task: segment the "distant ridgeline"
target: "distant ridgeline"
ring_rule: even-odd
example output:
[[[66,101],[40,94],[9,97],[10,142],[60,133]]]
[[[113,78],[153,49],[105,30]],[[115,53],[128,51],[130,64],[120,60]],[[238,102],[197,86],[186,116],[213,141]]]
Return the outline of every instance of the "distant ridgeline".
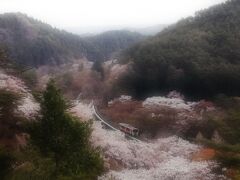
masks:
[[[134,95],[140,97],[146,96],[147,94],[172,90],[177,90],[187,95],[195,98],[212,97],[220,93],[231,95],[240,95],[240,0],[231,0],[224,3],[196,13],[195,17],[190,17],[180,21],[176,24],[169,27],[160,33],[136,45],[125,52],[122,58],[123,63],[133,61],[132,70],[128,75],[122,85],[130,92]]]
[[[47,24],[46,24],[20,13],[7,13],[0,16],[0,45],[6,48],[11,59],[24,64],[34,66],[65,63],[72,59],[76,59],[84,57],[92,61],[101,60],[105,60],[111,57],[114,53],[118,52],[143,39],[143,36],[137,33],[126,31],[111,31],[92,37],[86,37],[82,38],[79,36],[54,28]]]

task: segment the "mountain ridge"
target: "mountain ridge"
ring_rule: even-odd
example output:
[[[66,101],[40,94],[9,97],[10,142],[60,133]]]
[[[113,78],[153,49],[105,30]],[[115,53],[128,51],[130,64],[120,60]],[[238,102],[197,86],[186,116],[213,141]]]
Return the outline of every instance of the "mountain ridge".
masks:
[[[151,37],[129,49],[123,54],[122,62],[133,62],[132,69],[128,76],[125,84],[126,88],[138,97],[142,97],[149,94],[173,90],[177,90],[185,94],[195,97],[201,98],[212,97],[218,94],[239,95],[240,89],[240,55],[238,51],[240,47],[240,17],[240,1],[235,0],[231,0],[221,4],[199,12],[193,17],[186,18],[167,28],[155,36]]]
[[[90,37],[81,37],[53,27],[52,26],[30,17],[25,14],[19,13],[7,13],[0,15],[0,45],[6,48],[11,59],[24,64],[34,66],[44,65],[48,64],[53,65],[65,63],[73,59],[86,58],[91,61],[101,60],[107,60],[103,58],[110,58],[113,53],[120,51],[137,42],[145,37],[139,34],[126,31],[120,31],[122,32],[120,37],[116,38],[114,32],[108,32],[113,35],[108,37],[109,41],[116,46],[110,51],[101,52],[102,47],[103,49],[102,43],[100,47],[95,40],[98,36]],[[106,44],[104,44],[105,47],[110,47]],[[119,34],[118,31],[115,31],[116,34]],[[100,33],[99,37],[103,36]],[[111,42],[113,41],[120,41],[118,42]]]

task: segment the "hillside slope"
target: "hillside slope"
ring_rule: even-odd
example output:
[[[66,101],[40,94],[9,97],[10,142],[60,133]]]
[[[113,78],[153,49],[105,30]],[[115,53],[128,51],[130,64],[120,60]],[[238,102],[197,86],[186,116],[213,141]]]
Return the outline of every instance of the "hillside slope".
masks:
[[[124,56],[123,62],[133,61],[133,71],[128,75],[127,80],[123,85],[133,94],[139,97],[143,97],[147,94],[156,93],[172,90],[178,90],[189,96],[197,98],[202,97],[211,97],[222,92],[229,95],[240,95],[240,55],[239,51],[240,47],[240,1],[236,0],[231,0],[224,3],[196,13],[195,17],[189,17],[166,29],[157,35],[141,43],[127,51]]]
[[[113,54],[122,50],[126,49],[135,43],[143,39],[145,37],[144,36],[138,33],[132,32],[125,30],[117,30],[113,31],[108,31],[98,35],[86,38],[85,39],[92,43],[92,46],[94,46],[98,53],[99,51],[100,57],[98,58],[108,60]]]
[[[21,63],[33,66],[36,66],[48,64],[58,64],[67,62],[72,59],[86,58],[92,61],[101,60],[105,60],[104,57],[109,57],[113,53],[126,48],[136,42],[142,39],[142,36],[136,33],[124,32],[110,32],[93,38],[89,37],[82,38],[76,35],[54,28],[47,24],[46,24],[20,13],[8,13],[0,15],[0,45],[7,48],[9,52],[9,56],[14,60]],[[107,40],[103,40],[106,36]],[[116,38],[116,33],[119,36]],[[114,48],[111,47],[114,43]]]
[[[143,35],[151,36],[155,35],[163,30],[167,27],[169,26],[166,24],[157,24],[159,25],[150,26],[142,28],[125,28],[131,31],[137,32]]]

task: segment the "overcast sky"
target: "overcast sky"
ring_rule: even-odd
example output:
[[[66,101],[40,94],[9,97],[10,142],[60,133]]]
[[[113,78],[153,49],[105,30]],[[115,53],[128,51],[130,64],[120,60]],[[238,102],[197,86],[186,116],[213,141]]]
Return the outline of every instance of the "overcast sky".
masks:
[[[222,2],[227,0],[0,0],[0,13],[9,12],[20,12],[28,14],[28,15],[41,20],[54,26],[63,29],[68,29],[82,27],[122,27],[150,26],[158,24],[171,24],[184,17],[192,15],[197,11]]]

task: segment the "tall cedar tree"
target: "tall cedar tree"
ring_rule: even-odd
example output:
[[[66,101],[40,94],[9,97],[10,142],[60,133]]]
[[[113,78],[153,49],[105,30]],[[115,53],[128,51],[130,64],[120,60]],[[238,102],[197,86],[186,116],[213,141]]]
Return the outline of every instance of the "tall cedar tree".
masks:
[[[103,168],[103,162],[99,154],[99,152],[90,145],[89,139],[91,131],[90,127],[90,123],[84,122],[80,122],[80,120],[75,117],[71,116],[67,111],[67,105],[61,94],[60,90],[56,88],[55,83],[51,80],[48,84],[46,90],[43,94],[43,99],[41,103],[41,116],[39,120],[35,122],[30,131],[31,139],[32,144],[39,148],[40,152],[46,157],[52,158],[55,164],[55,171],[54,173],[56,177],[63,176],[88,179],[94,179],[102,172]]]

